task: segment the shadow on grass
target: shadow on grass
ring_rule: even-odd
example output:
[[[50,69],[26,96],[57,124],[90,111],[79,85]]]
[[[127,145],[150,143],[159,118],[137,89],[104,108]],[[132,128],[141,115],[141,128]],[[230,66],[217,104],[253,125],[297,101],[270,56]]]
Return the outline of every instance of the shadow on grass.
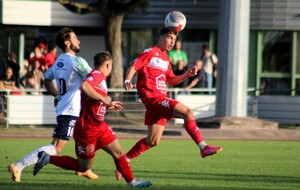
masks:
[[[134,172],[138,179],[145,179],[150,180],[154,183],[151,189],[166,190],[170,189],[171,190],[194,190],[198,189],[213,190],[242,190],[269,189],[287,189],[283,184],[289,184],[290,189],[299,189],[299,185],[300,177],[288,176],[262,175],[214,173],[188,172],[167,171],[135,170]],[[132,189],[125,184],[127,183],[123,180],[119,182],[115,180],[113,170],[95,170],[97,174],[100,174],[100,179],[93,181],[80,177],[76,177],[72,171],[68,171],[55,168],[49,168],[43,172],[43,171],[35,177],[29,176],[27,171],[26,174],[26,178],[20,183],[15,183],[6,179],[0,179],[0,190],[55,190],[59,189],[66,190],[85,190],[100,189],[104,190],[119,189]]]
[[[128,189],[128,188],[126,184],[118,185],[119,184],[114,185],[102,184],[74,184],[70,181],[62,184],[60,183],[53,184],[47,183],[27,183],[29,182],[23,183],[1,183],[1,189],[4,190],[59,190],[57,189],[66,190],[82,190],[101,189],[105,190],[122,189]]]
[[[147,129],[133,129],[121,128],[115,127],[113,128],[114,132],[124,132],[134,134],[142,134],[147,135],[148,131]],[[164,131],[163,134],[165,136],[180,136],[183,134],[179,131],[174,130],[170,130],[168,131]]]
[[[167,180],[168,178],[172,179],[176,178],[182,180],[210,180],[221,181],[242,182],[266,182],[274,184],[279,183],[285,182],[298,184],[300,188],[300,175],[299,177],[289,176],[285,176],[263,175],[257,175],[235,174],[220,174],[198,173],[194,173],[188,172],[190,173],[180,172],[181,173],[175,172],[169,172],[147,171],[143,171],[135,170],[136,173],[143,173],[147,174],[143,177],[153,176],[155,176],[151,178],[160,178],[158,179],[164,178]],[[174,175],[176,176],[178,177],[174,177]]]

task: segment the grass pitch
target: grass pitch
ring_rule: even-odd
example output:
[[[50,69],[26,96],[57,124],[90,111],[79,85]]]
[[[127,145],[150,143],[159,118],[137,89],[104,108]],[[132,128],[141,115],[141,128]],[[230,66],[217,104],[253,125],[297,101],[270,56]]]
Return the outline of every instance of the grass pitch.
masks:
[[[256,189],[281,190],[300,190],[300,142],[280,142],[270,141],[266,142],[258,141],[209,141],[211,144],[223,146],[223,151],[216,155],[202,159],[199,154],[199,150],[191,140],[162,140],[160,145],[147,152],[130,163],[137,179],[152,180],[153,186],[149,188],[162,190],[169,189],[192,190],[196,189],[215,190],[252,190]],[[0,180],[0,190],[55,190],[59,189],[66,190],[83,190],[100,189],[104,190],[115,189],[132,189],[126,185],[124,179],[120,182],[116,181],[114,174],[115,167],[113,160],[109,155],[102,151],[98,152],[92,169],[95,173],[99,174],[100,178],[94,181],[81,177],[75,176],[73,171],[64,170],[51,165],[45,166],[36,177],[32,175],[33,165],[23,170],[21,183],[16,183],[11,180],[6,168],[8,164],[17,160],[38,147],[49,143],[51,139],[0,139],[0,161],[1,165]],[[74,148],[74,142],[72,139],[62,152],[61,155],[69,155],[75,157]],[[125,151],[129,150],[136,142],[136,140],[120,140]]]

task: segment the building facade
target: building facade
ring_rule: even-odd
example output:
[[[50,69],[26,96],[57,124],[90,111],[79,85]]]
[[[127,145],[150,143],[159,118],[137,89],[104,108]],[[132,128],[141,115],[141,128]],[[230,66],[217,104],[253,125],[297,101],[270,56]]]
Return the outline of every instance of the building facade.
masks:
[[[251,0],[250,15],[249,60],[249,72],[248,87],[253,88],[260,89],[259,94],[267,94],[300,95],[300,59],[298,51],[300,43],[299,35],[300,23],[300,1],[294,0]],[[66,26],[73,27],[79,35],[81,41],[82,49],[81,55],[91,62],[93,54],[100,50],[105,50],[102,30],[103,26],[102,16],[97,13],[92,13],[84,15],[77,15],[68,11],[56,1],[46,0],[0,0],[0,13],[0,55],[1,59],[5,59],[8,52],[12,51],[19,52],[20,34],[24,34],[24,51],[23,55],[25,59],[38,41],[43,41],[47,43],[53,41],[55,33],[59,28]],[[132,59],[145,48],[152,45],[156,40],[154,36],[157,32],[164,24],[164,16],[169,12],[173,10],[178,10],[184,13],[187,19],[187,25],[184,31],[180,34],[179,38],[183,41],[183,47],[188,53],[190,60],[190,64],[201,56],[201,45],[208,42],[213,52],[217,53],[217,44],[219,12],[219,0],[206,1],[202,0],[149,0],[149,4],[145,11],[138,11],[134,13],[127,14],[123,22],[123,36],[122,40],[124,60],[125,66],[129,64]]]
[[[248,69],[248,88],[256,89],[256,95],[281,95],[293,97],[300,95],[300,35],[300,1],[296,0],[250,0],[249,62]],[[55,34],[61,27],[68,26],[73,28],[78,35],[81,42],[81,51],[79,55],[84,57],[92,66],[92,58],[95,53],[105,49],[103,33],[103,20],[101,15],[97,13],[78,15],[70,12],[55,0],[0,0],[0,56],[1,62],[6,59],[8,53],[13,51],[19,54],[19,64],[22,65],[36,44],[41,41],[47,44],[53,43]],[[128,67],[131,62],[143,49],[155,44],[157,34],[160,28],[164,26],[164,18],[167,13],[173,10],[183,11],[187,19],[186,29],[178,36],[183,42],[183,48],[188,54],[190,64],[201,56],[201,44],[208,44],[217,56],[220,4],[220,0],[149,0],[149,4],[145,11],[140,10],[126,15],[123,22],[122,31],[122,43],[124,62],[124,68]],[[83,2],[92,2],[96,0],[86,0]]]

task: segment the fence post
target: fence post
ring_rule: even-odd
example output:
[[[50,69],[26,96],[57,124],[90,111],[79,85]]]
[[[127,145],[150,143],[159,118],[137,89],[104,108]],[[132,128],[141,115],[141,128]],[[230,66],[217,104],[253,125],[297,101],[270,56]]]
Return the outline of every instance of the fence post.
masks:
[[[5,91],[6,93],[5,97],[6,95],[6,106],[5,113],[6,111],[5,118],[5,124],[6,128],[9,128],[9,121],[8,123],[9,119],[9,103],[10,105],[9,100],[9,95],[10,93],[9,92],[11,91],[7,90]]]
[[[257,98],[258,94],[257,91],[258,93],[257,89],[254,89],[254,93],[253,104],[253,117],[256,118],[257,118],[257,111],[258,107],[257,104],[258,103]]]

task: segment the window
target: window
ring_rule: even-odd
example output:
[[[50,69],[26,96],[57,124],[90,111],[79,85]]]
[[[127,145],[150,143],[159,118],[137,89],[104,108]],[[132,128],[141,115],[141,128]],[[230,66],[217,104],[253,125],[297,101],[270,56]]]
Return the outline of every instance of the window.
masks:
[[[270,78],[261,78],[261,94],[271,94],[276,95],[274,94],[286,95],[290,95],[291,91],[290,90],[291,88],[290,83],[290,79],[274,78],[268,77]]]
[[[297,37],[298,35],[297,40],[297,54],[296,52],[297,56],[296,71],[297,74],[300,74],[300,32],[297,32]]]
[[[154,46],[154,44],[152,38],[152,31],[150,30],[130,30],[132,31],[128,31],[122,32],[122,45],[123,61],[125,72],[135,58],[145,49]]]
[[[140,31],[131,31],[131,39],[130,43],[131,48],[130,57],[133,59],[135,59],[144,49],[152,47],[154,44],[152,38],[152,31],[150,30],[144,30]]]
[[[291,59],[291,32],[277,31],[274,31],[270,32],[266,32],[264,33],[263,42],[263,72],[284,72],[289,73],[291,70],[290,64],[291,62],[290,57]]]
[[[262,71],[260,80],[261,86],[261,94],[291,94],[291,60],[292,52],[291,50],[292,32],[286,31],[267,31],[262,33],[263,34],[262,45]]]

